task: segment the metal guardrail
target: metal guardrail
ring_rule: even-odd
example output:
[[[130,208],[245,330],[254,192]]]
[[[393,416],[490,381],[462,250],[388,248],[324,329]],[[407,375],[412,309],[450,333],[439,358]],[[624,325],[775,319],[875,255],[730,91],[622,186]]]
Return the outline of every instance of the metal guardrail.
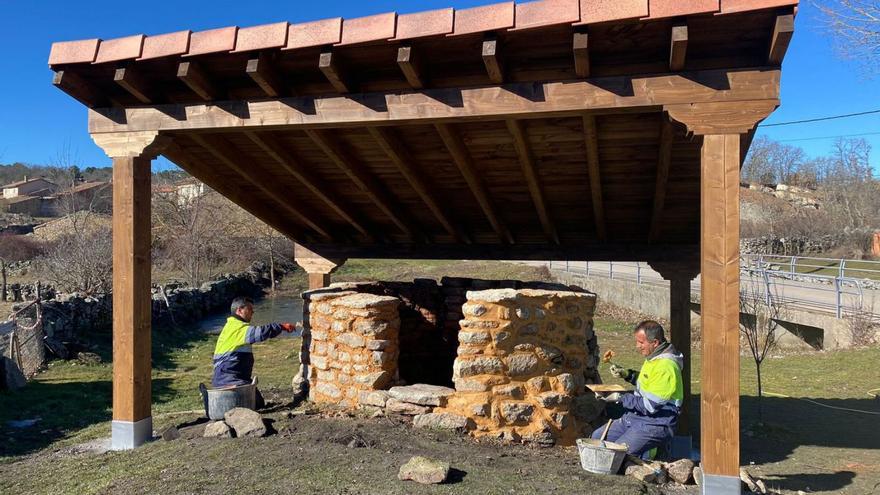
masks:
[[[840,318],[857,314],[880,322],[880,262],[822,258],[756,255],[743,255],[741,259],[741,290],[756,294],[770,302],[808,311],[828,313]],[[605,277],[615,280],[630,280],[642,285],[669,286],[667,282],[645,262],[558,262],[550,262],[550,268],[593,276]],[[698,296],[700,280],[698,276],[691,284],[693,294]]]

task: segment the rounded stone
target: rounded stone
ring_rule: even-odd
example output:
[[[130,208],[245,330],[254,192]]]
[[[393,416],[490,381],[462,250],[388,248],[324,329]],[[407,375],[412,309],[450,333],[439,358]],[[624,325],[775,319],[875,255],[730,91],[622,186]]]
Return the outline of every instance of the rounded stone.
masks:
[[[509,356],[507,359],[508,374],[511,376],[520,376],[534,373],[538,369],[539,363],[538,359],[533,353],[519,353]]]
[[[533,323],[532,323],[525,326],[520,329],[520,335],[535,335],[538,333],[539,329],[538,325]]]

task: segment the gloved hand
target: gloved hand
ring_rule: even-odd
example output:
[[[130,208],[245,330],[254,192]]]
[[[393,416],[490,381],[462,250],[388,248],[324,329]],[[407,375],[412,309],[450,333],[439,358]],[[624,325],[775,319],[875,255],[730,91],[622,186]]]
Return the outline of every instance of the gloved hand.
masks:
[[[629,370],[621,366],[615,364],[611,364],[610,369],[611,374],[616,377],[622,379],[626,379],[629,373]]]
[[[286,332],[291,333],[296,330],[295,324],[287,322],[285,322],[281,324],[282,329]]]
[[[602,401],[608,403],[616,403],[620,402],[621,398],[621,393],[617,392],[615,392],[605,395],[598,395],[597,398]]]

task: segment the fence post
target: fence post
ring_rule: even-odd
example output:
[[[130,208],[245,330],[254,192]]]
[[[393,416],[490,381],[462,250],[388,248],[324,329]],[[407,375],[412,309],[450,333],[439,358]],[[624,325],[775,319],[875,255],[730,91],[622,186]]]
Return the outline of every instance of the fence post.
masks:
[[[552,272],[553,268],[553,261],[551,260],[549,260],[549,268]]]
[[[796,270],[797,256],[792,256],[790,262],[790,271],[793,276],[796,272]]]
[[[841,291],[841,281],[840,277],[836,277],[834,283],[835,287],[836,299],[836,314],[837,318],[841,318],[842,313],[841,302],[842,298]]]
[[[568,272],[569,274],[570,270],[569,260],[566,260],[565,263],[565,270],[567,274]]]
[[[770,279],[769,275],[766,269],[761,269],[762,276],[764,283],[766,295],[765,299],[768,307],[771,307],[773,303],[772,298],[771,286]]]
[[[590,261],[586,261],[586,273],[588,277],[590,274]]]
[[[840,259],[839,268],[839,278],[843,278],[845,274],[845,266],[846,260],[844,259]]]
[[[609,277],[612,281],[614,279],[613,274],[613,261],[609,261]]]
[[[637,261],[636,263],[637,273],[637,284],[641,285],[641,266],[640,262]]]

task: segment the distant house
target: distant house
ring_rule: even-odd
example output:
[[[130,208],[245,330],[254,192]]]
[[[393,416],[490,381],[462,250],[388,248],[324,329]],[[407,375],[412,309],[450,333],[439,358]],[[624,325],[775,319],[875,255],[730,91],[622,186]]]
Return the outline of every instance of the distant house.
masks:
[[[2,187],[2,196],[5,200],[22,196],[33,196],[37,197],[50,195],[58,189],[57,185],[43,178],[28,178],[26,175],[23,180],[4,185]]]
[[[193,178],[186,179],[179,182],[175,185],[177,190],[178,202],[181,204],[186,204],[206,193],[207,189],[204,183]]]
[[[43,199],[42,208],[42,216],[60,216],[87,209],[94,212],[109,213],[112,209],[112,183],[104,181],[90,181],[77,184],[70,188]]]

